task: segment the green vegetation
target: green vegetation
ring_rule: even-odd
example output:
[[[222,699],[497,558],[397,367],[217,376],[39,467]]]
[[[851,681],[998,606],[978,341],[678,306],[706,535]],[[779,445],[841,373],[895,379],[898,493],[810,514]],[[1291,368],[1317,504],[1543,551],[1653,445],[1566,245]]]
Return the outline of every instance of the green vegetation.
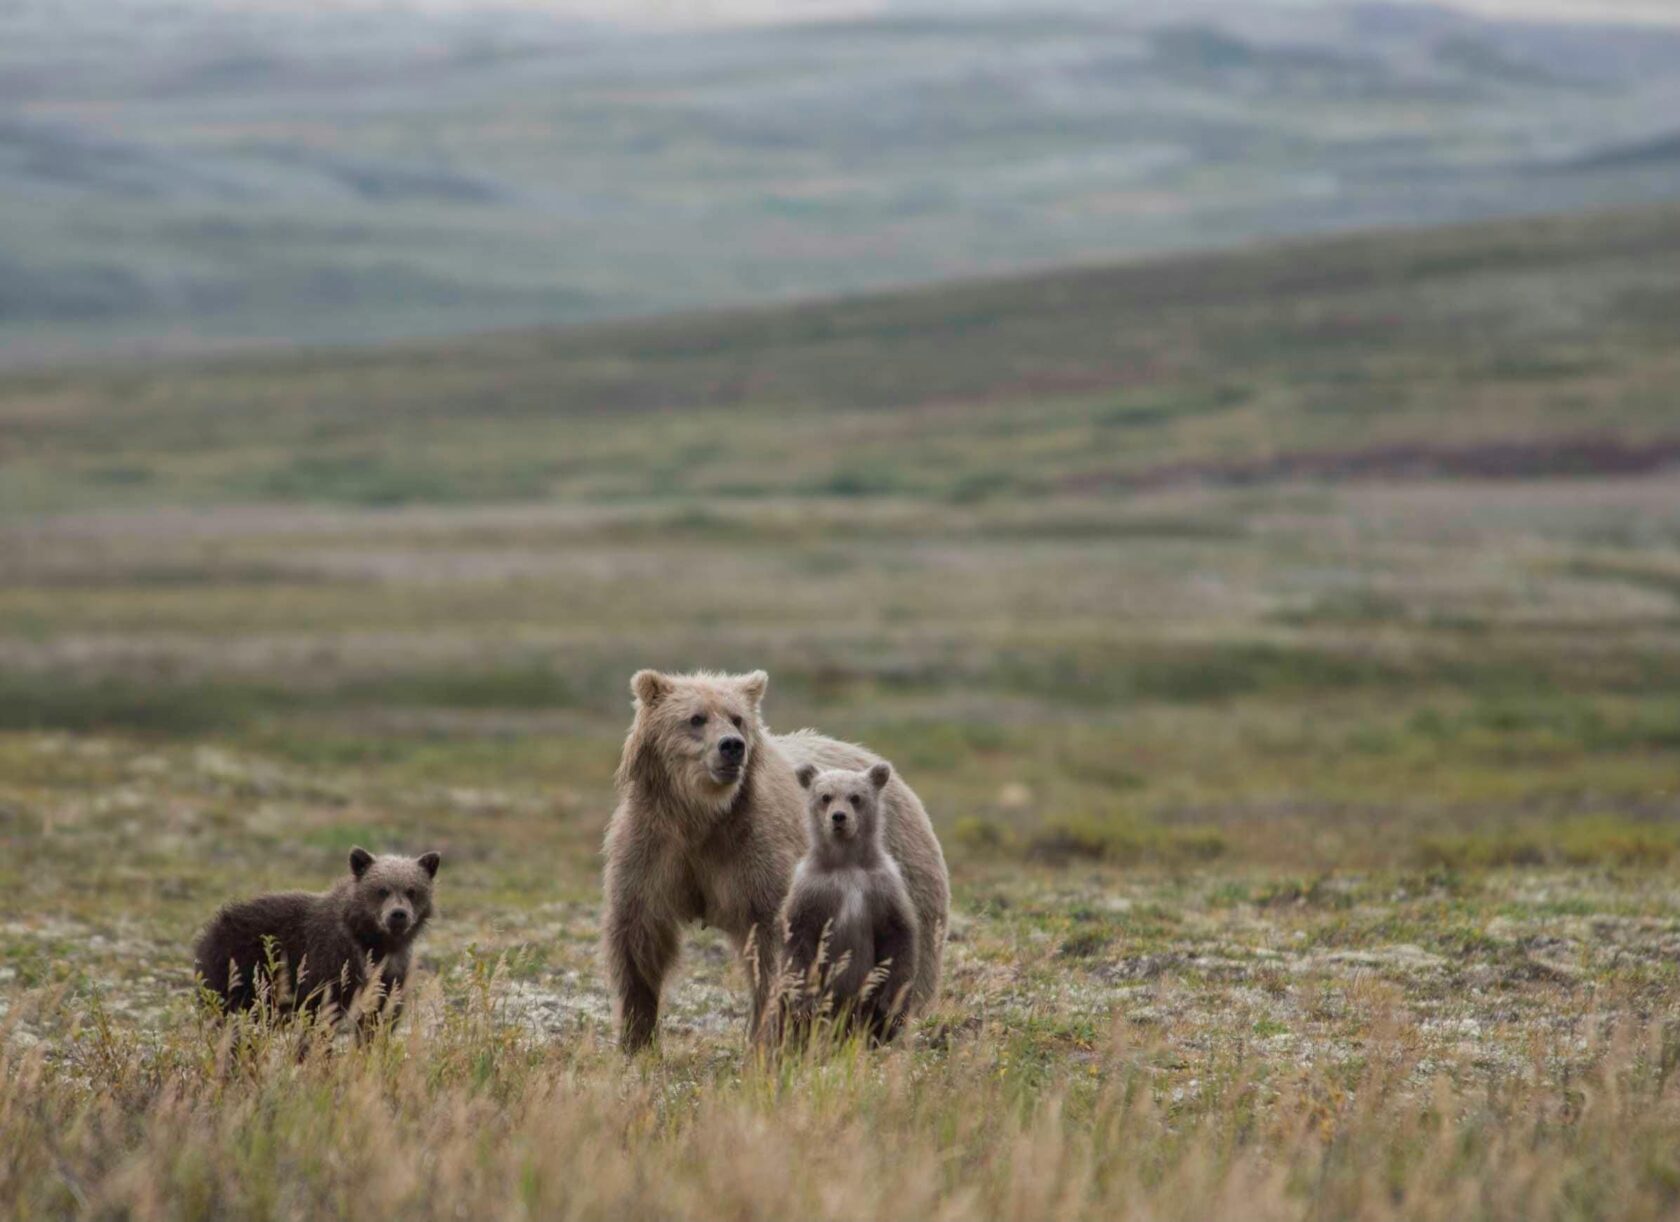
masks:
[[[1660,212],[1336,242],[822,306],[385,351],[35,374],[0,383],[0,1212],[31,1216],[625,1216],[1666,1217],[1675,1207],[1680,815],[1680,530],[1671,319],[1680,303],[1680,214]],[[636,666],[768,668],[773,725],[812,725],[883,749],[925,796],[949,852],[957,888],[944,1000],[897,1050],[743,1066],[736,967],[714,934],[697,935],[671,1002],[662,1062],[620,1063],[595,962],[599,840]],[[187,944],[222,899],[272,886],[326,885],[352,842],[447,853],[414,1019],[385,1041],[298,1060],[286,1034],[256,1033],[240,1052],[193,1016]]]

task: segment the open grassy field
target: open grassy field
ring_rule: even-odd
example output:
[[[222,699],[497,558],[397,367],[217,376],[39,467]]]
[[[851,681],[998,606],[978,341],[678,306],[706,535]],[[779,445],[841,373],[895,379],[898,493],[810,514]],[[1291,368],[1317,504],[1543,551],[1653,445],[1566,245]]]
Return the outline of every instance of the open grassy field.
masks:
[[[1659,1218],[1680,1211],[1680,448],[1680,213],[1670,210],[1325,242],[804,307],[400,349],[37,373],[0,379],[0,1214],[34,1217],[618,1217]],[[636,666],[767,668],[769,721],[863,740],[890,756],[927,801],[952,862],[956,896],[943,1000],[896,1049],[771,1066],[744,1057],[737,970],[719,939],[697,934],[668,1007],[662,1059],[621,1061],[595,963],[599,841]],[[374,1046],[297,1059],[280,1033],[238,1055],[193,1013],[188,944],[222,899],[271,886],[327,886],[351,844],[446,852],[413,1020]]]

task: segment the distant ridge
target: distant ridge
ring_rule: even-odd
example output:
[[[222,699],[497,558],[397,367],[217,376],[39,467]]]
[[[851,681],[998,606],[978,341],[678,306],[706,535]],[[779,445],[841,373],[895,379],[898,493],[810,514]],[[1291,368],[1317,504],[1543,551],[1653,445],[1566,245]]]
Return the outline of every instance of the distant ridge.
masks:
[[[1577,158],[1567,163],[1569,168],[1587,170],[1610,168],[1635,168],[1649,166],[1663,166],[1680,161],[1680,131],[1643,141],[1609,147]]]
[[[1098,5],[1089,0],[891,4],[818,22],[658,29],[556,19],[545,10],[410,7],[29,1],[0,8],[0,252],[0,365],[312,345],[337,346],[840,295],[1041,267],[1389,226],[1422,226],[1680,198],[1666,149],[1634,149],[1554,170],[1537,164],[1669,127],[1680,88],[1680,30],[1502,19],[1442,7],[1219,0]]]

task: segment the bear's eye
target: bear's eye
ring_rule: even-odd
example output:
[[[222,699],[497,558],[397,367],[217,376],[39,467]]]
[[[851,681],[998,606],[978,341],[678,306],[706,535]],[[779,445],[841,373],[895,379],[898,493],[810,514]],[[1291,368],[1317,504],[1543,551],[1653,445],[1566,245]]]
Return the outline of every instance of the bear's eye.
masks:
[[[391,893],[389,888],[385,887],[378,888],[377,896],[380,900],[388,899]]]
[[[860,809],[860,800],[858,796],[854,795],[850,799],[850,803],[854,809]]]
[[[418,898],[418,894],[417,890],[412,888],[407,890],[406,894],[408,899],[412,902],[417,902]]]
[[[690,725],[697,728],[704,725],[707,720],[707,715],[703,713],[695,713],[689,720]]]
[[[831,802],[831,795],[825,794],[820,797],[820,802],[825,805]]]
[[[742,728],[743,724],[743,718],[737,714],[731,717],[732,724],[738,729]]]

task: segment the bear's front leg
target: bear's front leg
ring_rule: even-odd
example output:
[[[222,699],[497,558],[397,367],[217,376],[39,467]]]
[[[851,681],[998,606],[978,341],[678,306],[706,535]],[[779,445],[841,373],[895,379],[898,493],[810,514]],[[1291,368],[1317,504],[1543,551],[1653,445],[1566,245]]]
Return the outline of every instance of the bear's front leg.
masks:
[[[649,1046],[656,1036],[662,983],[678,952],[679,934],[675,922],[660,920],[636,904],[614,904],[607,915],[604,933],[604,954],[615,997],[620,1023],[620,1047],[629,1054]]]
[[[779,930],[780,919],[779,912],[767,911],[756,914],[742,949],[743,961],[751,986],[748,1032],[749,1044],[767,1038],[772,1034],[771,1025],[767,1023],[772,997],[782,970]]]

